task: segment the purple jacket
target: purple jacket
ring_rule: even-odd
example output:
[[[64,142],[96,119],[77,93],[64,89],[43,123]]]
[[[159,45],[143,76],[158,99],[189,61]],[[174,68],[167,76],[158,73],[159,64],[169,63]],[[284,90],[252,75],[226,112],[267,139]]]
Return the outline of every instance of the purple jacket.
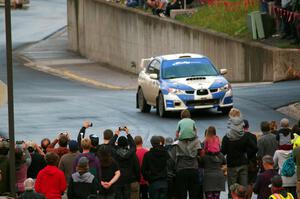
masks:
[[[84,157],[88,158],[89,162],[89,169],[90,173],[91,173],[95,176],[99,183],[101,180],[101,167],[99,159],[94,155],[96,154],[90,153],[80,153],[76,158],[73,164],[73,173],[77,172],[76,171],[76,167],[80,158],[83,157]]]
[[[271,183],[271,178],[276,175],[278,175],[278,173],[273,169],[269,170],[267,170],[263,172],[258,175],[253,189],[254,193],[258,195],[257,198],[258,199],[263,199],[270,198],[268,197],[272,194],[271,192],[271,188],[270,190],[269,186]]]

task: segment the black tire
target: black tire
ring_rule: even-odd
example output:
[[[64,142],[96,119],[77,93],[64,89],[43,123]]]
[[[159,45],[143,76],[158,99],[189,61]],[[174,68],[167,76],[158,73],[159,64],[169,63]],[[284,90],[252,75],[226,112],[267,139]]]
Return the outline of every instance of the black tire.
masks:
[[[138,106],[141,112],[145,113],[149,113],[151,109],[151,106],[147,104],[147,102],[145,98],[144,97],[143,92],[141,88],[139,88],[138,93],[137,100],[138,100],[137,104],[138,102]]]
[[[158,115],[161,117],[165,117],[167,116],[167,112],[165,110],[164,98],[162,94],[163,93],[160,93],[157,100],[157,107],[156,105]]]
[[[222,114],[227,115],[228,115],[230,111],[233,107],[231,106],[229,107],[220,108],[220,109],[222,113]]]

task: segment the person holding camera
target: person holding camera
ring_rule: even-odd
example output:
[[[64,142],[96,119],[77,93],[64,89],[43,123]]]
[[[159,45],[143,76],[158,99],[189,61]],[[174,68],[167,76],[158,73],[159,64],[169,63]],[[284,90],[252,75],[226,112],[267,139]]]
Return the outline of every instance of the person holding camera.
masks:
[[[87,129],[89,129],[87,128],[94,126],[92,125],[94,124],[89,121],[85,121],[84,120],[83,125],[80,130],[77,137],[77,141],[79,145],[79,151],[82,152],[81,144],[81,140],[85,138],[86,130]]]
[[[59,159],[65,154],[69,153],[69,149],[67,148],[69,140],[70,140],[70,134],[67,132],[63,133],[60,133],[56,139],[47,147],[47,152],[52,152],[56,153],[59,157]],[[58,146],[59,145],[56,149],[55,147],[58,142]]]
[[[136,155],[136,146],[132,137],[129,132],[129,130],[126,126],[117,130],[116,130],[114,135],[109,144],[112,146],[112,153],[114,158],[120,167],[121,175],[116,185],[116,199],[131,199],[131,191],[138,192],[139,188],[138,183],[140,180],[140,171],[138,159]],[[119,136],[121,132],[125,132],[127,137],[123,136]],[[136,184],[138,186],[133,186]],[[117,141],[117,146],[116,144]]]
[[[35,142],[30,141],[28,142],[27,143],[27,149],[30,154],[32,160],[31,164],[28,168],[27,173],[27,177],[30,178],[36,179],[38,172],[43,169],[46,165],[45,159],[44,158],[45,154],[43,152]]]

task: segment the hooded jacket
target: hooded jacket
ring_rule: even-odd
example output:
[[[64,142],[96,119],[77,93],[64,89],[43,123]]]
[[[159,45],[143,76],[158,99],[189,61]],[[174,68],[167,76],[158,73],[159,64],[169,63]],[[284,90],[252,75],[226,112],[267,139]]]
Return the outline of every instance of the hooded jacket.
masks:
[[[278,140],[279,147],[280,149],[287,150],[291,150],[292,148],[292,139],[294,139],[294,136],[291,129],[287,128],[283,128],[279,129],[277,134],[276,137],[277,142]]]
[[[170,156],[175,163],[176,167],[175,170],[178,171],[184,169],[198,169],[198,157],[199,151],[201,148],[200,142],[198,138],[197,137],[192,140],[178,141],[173,144],[175,144],[169,152]]]
[[[68,194],[68,198],[75,199],[86,199],[88,196],[93,195],[97,195],[97,191],[99,188],[99,184],[98,186],[97,179],[89,172],[87,172],[81,175],[81,174],[77,172],[73,174],[72,175],[72,176],[69,183],[68,191],[67,196]]]
[[[99,160],[97,156],[93,153],[89,152],[90,153],[82,153],[78,155],[73,163],[73,172],[76,172],[76,167],[81,157],[86,157],[89,161],[89,171],[95,176],[99,183],[101,180],[101,165]]]
[[[230,141],[232,141],[239,140],[242,136],[243,138],[244,133],[243,129],[244,123],[243,119],[240,117],[230,117],[227,128],[229,129],[228,133],[226,135]]]
[[[64,173],[57,168],[56,166],[51,166],[49,165],[40,171],[37,177],[35,184],[35,188],[36,192],[43,194],[47,199],[59,199],[63,198],[61,196],[64,191],[65,191],[67,186],[65,178]]]
[[[150,183],[152,183],[159,180],[167,180],[168,175],[167,166],[167,162],[169,158],[170,158],[168,153],[164,147],[162,146],[158,146],[160,147],[151,148],[150,151],[145,154],[144,157],[142,165],[142,172],[144,179],[148,181]]]
[[[127,135],[127,139],[129,146],[130,147],[120,147],[116,145],[115,144],[118,137],[117,135],[114,135],[110,142],[110,144],[112,147],[112,154],[115,160],[118,164],[120,168],[121,175],[119,179],[116,184],[118,187],[118,185],[122,186],[126,184],[129,184],[133,182],[139,182],[140,180],[140,171],[138,159],[136,155],[136,147],[133,139],[131,135],[129,134]]]

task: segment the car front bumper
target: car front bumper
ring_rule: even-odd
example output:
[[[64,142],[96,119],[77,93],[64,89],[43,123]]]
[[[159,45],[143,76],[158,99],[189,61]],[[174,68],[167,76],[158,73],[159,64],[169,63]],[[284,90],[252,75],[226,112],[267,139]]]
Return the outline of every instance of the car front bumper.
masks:
[[[200,109],[219,108],[232,107],[233,105],[233,94],[231,89],[227,91],[227,92],[223,91],[212,93],[206,94],[208,95],[186,94],[176,94],[170,93],[164,94],[165,108],[166,111],[178,111],[187,109],[191,110],[196,109]]]

